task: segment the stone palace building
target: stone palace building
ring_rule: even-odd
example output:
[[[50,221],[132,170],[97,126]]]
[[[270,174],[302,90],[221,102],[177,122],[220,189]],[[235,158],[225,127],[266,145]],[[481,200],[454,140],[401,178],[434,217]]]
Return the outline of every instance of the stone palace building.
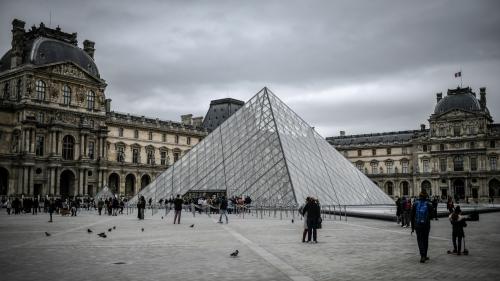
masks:
[[[130,196],[136,193],[207,135],[207,130],[201,127],[203,117],[193,118],[191,114],[182,116],[182,122],[167,121],[111,111],[111,99],[106,99],[105,90],[107,85],[100,75],[94,59],[94,42],[84,40],[82,49],[77,46],[77,33],[67,34],[59,28],[51,29],[41,24],[26,31],[24,22],[16,19],[12,23],[12,47],[0,60],[0,195],[57,196],[94,195],[106,185],[114,192],[124,196]]]
[[[498,164],[500,153],[500,124],[495,124],[486,105],[486,88],[480,88],[478,97],[472,88],[462,88],[450,89],[444,98],[441,92],[437,94],[437,103],[429,119],[430,129],[423,125],[417,130],[346,136],[342,131],[339,136],[326,138],[330,143],[359,169],[369,177],[390,196],[417,195],[423,189],[433,196],[448,197],[485,199],[500,196],[500,170]]]

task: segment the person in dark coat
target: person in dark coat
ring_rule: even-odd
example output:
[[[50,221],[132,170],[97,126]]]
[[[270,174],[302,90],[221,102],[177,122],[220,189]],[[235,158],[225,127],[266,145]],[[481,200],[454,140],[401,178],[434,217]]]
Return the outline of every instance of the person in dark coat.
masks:
[[[460,206],[456,206],[453,213],[449,215],[449,219],[452,225],[452,238],[453,246],[454,248],[453,253],[460,255],[462,254],[461,249],[462,244],[462,240],[464,236],[464,227],[466,227],[467,226],[465,217],[461,215],[461,211]],[[457,242],[458,239],[458,244]]]
[[[429,258],[427,254],[428,252],[428,240],[431,226],[430,223],[433,215],[433,211],[432,204],[429,202],[427,192],[423,190],[419,195],[419,199],[415,201],[411,213],[411,219],[412,233],[416,230],[417,239],[419,251],[421,256],[420,263],[425,263]],[[419,212],[419,210],[427,209],[425,216],[422,216],[422,212]]]
[[[308,242],[311,242],[311,233],[312,235],[313,243],[317,243],[317,228],[319,227],[320,221],[321,210],[320,207],[318,200],[312,197],[310,197],[309,201],[305,206],[303,210],[304,213],[307,213],[308,236]]]
[[[179,194],[177,194],[177,196],[175,200],[174,201],[174,209],[175,213],[174,218],[174,225],[176,222],[177,219],[177,224],[180,224],[181,213],[182,211],[182,206],[184,202],[182,198],[181,199]]]
[[[52,217],[54,212],[56,208],[55,203],[53,199],[51,199],[48,204],[49,204],[49,207],[48,207],[50,218],[49,222],[53,222],[53,221]]]
[[[398,197],[395,203],[396,205],[396,215],[397,223],[398,225],[401,221],[402,215],[402,208],[401,204],[402,206],[401,198]]]
[[[137,205],[138,211],[138,219],[144,219],[144,210],[146,205],[146,201],[144,197],[145,196],[141,196],[139,200],[138,201]]]

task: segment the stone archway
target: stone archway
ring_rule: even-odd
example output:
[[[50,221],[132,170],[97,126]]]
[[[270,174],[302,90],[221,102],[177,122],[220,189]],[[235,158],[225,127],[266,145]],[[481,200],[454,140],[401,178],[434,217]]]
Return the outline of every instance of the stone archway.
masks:
[[[60,194],[62,198],[76,195],[75,178],[75,174],[70,170],[66,170],[61,173],[60,178]]]
[[[461,179],[455,179],[453,183],[454,197],[460,199],[464,199],[465,197],[465,184],[463,180]]]
[[[120,178],[118,174],[116,173],[111,173],[108,178],[108,188],[111,192],[115,194],[119,194]]]
[[[141,178],[141,190],[145,187],[150,184],[151,180],[151,178],[148,174],[144,174]]]
[[[421,191],[427,191],[425,192],[429,195],[432,195],[431,190],[432,190],[431,188],[431,184],[428,180],[424,180],[421,184]]]
[[[394,195],[394,185],[392,181],[389,181],[385,183],[384,188],[385,186],[385,190],[387,194],[387,195],[391,196]]]
[[[406,181],[402,181],[400,185],[400,189],[402,194],[400,195],[407,196],[409,195],[409,183]]]
[[[9,174],[8,170],[2,167],[0,167],[0,195],[6,195],[8,194],[9,186],[8,187],[9,181]]]
[[[135,185],[136,179],[134,175],[132,174],[128,174],[125,179],[125,195],[128,196],[133,196],[135,192]]]
[[[492,197],[499,197],[500,195],[500,181],[494,178],[489,181],[489,196]]]

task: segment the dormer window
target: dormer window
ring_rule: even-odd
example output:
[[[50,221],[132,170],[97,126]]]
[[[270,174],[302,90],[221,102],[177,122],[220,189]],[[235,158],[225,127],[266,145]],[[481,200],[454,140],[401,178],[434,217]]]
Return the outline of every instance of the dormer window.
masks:
[[[35,85],[36,97],[38,101],[42,101],[45,100],[46,84],[42,80],[38,80]]]

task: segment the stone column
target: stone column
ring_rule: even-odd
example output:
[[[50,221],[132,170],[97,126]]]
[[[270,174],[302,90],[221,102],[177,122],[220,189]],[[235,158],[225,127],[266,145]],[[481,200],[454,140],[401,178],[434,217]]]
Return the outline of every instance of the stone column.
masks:
[[[78,188],[76,193],[81,194],[79,195],[83,194],[83,184],[84,178],[83,180],[84,174],[84,169],[80,169],[79,171],[78,184]]]
[[[84,171],[83,176],[84,174],[83,180],[84,178],[83,183],[83,191],[82,195],[87,195],[89,194],[88,187],[88,169],[84,169]]]
[[[33,167],[28,167],[28,183],[27,194],[34,194],[33,174]]]
[[[29,177],[28,172],[28,167],[23,167],[23,183],[22,194],[27,194],[27,191],[29,183],[28,179]]]
[[[55,147],[56,155],[61,155],[60,151],[61,151],[60,137],[61,133],[62,132],[56,131],[55,143]]]
[[[57,168],[54,168],[54,176],[55,180],[54,191],[54,196],[59,195],[60,195],[60,183],[59,168],[55,167]]]
[[[89,148],[87,148],[88,142],[88,135],[84,135],[84,156],[87,157],[88,155],[87,149]]]
[[[34,153],[35,151],[35,144],[36,138],[35,134],[36,132],[34,128],[30,129],[30,153]]]
[[[29,151],[29,129],[24,129],[23,132],[23,147],[22,151],[26,153]]]

